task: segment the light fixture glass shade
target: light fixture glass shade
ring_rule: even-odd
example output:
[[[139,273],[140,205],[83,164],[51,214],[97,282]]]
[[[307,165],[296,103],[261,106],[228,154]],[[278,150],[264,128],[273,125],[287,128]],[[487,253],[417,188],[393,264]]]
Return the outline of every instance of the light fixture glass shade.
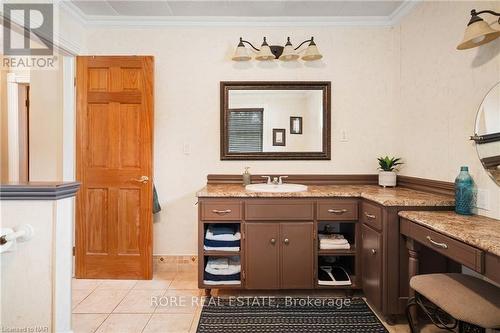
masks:
[[[275,55],[272,53],[270,48],[269,45],[262,45],[260,50],[256,56],[255,59],[261,61],[267,61],[276,59]]]
[[[307,61],[311,61],[318,60],[322,58],[322,56],[319,51],[315,43],[313,42],[311,42],[305,51],[304,55],[302,56],[302,60]]]
[[[468,25],[465,31],[463,40],[457,47],[458,50],[463,50],[473,48],[487,43],[499,37],[500,35],[500,31],[494,29],[490,27],[491,26],[482,19]]]
[[[296,52],[291,44],[286,44],[281,55],[279,58],[279,60],[286,61],[293,61],[298,59],[299,57],[299,56]]]
[[[251,56],[249,55],[248,50],[244,45],[239,45],[236,49],[234,54],[232,58],[233,61],[247,61],[251,60]]]

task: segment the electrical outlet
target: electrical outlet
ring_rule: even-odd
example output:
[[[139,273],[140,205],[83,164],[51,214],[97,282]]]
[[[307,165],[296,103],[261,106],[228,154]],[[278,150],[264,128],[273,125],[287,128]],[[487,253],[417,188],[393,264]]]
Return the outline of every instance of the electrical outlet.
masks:
[[[489,210],[489,191],[485,189],[479,189],[477,190],[476,207],[480,209]]]
[[[191,151],[191,148],[189,143],[185,142],[184,144],[183,142],[183,153],[186,155],[190,155]]]
[[[348,139],[346,130],[342,130],[341,132],[341,136],[340,141],[343,142],[348,142]]]

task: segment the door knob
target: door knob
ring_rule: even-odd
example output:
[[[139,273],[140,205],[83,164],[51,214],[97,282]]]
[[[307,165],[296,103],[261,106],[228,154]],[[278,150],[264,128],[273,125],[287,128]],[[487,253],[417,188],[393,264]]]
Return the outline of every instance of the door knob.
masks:
[[[142,176],[138,179],[132,178],[131,181],[132,181],[144,184],[148,183],[149,179],[149,178],[150,177],[142,175],[144,176]]]
[[[270,241],[270,242],[272,245],[276,244],[276,239],[274,238],[273,237]]]
[[[288,245],[290,242],[288,238],[285,238],[284,240],[284,244]]]
[[[374,255],[378,252],[374,249],[371,249],[372,256],[373,255]]]

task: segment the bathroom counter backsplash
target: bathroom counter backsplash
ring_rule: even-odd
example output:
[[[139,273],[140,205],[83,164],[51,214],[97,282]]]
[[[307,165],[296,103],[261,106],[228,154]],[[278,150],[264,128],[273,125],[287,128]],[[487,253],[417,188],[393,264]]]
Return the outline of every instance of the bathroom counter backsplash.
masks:
[[[490,253],[500,256],[500,220],[477,215],[466,216],[457,214],[452,211],[400,211],[399,216],[456,239]]]
[[[308,190],[303,192],[283,193],[278,193],[254,192],[246,191],[244,185],[232,184],[209,184],[202,189],[197,193],[197,197],[204,198],[278,198],[282,197],[297,198],[344,197],[358,197],[367,199],[378,203],[385,206],[454,206],[454,198],[450,196],[429,193],[400,187],[392,188],[384,188],[374,185],[308,185]]]

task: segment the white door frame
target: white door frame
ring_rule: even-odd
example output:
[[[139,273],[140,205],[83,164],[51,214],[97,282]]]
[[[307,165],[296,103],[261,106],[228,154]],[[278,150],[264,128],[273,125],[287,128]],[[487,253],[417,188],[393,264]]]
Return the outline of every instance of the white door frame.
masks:
[[[19,94],[19,84],[30,84],[30,77],[29,73],[7,73],[7,98],[8,136],[8,181],[14,182],[19,180],[19,158],[20,154],[19,139],[19,102],[18,98]]]

